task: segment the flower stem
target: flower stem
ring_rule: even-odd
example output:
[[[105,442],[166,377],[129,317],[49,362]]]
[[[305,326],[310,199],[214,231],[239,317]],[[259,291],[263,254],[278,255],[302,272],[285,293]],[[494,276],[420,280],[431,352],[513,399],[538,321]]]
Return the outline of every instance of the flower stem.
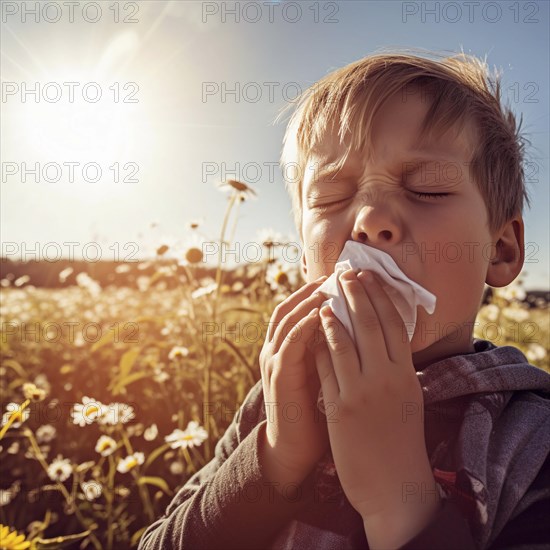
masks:
[[[118,423],[117,428],[123,441],[125,447],[128,454],[133,454],[133,450],[130,442],[125,432],[123,427],[119,424]]]
[[[224,218],[221,231],[219,255],[218,256],[218,262],[216,274],[216,288],[213,309],[213,322],[216,323],[216,315],[218,302],[219,298],[222,275],[222,264],[223,250],[225,239],[224,240],[226,228],[233,205],[234,205],[239,193],[235,192],[231,195],[229,202]]]
[[[9,428],[11,424],[15,422],[18,415],[22,421],[22,413],[25,408],[29,405],[31,399],[27,399],[20,407],[18,411],[14,411],[9,417],[6,423],[0,431],[0,440],[2,439]]]
[[[213,306],[212,322],[216,324],[217,314],[217,309],[219,300],[222,277],[222,259],[226,228],[233,206],[240,195],[235,191],[230,197],[229,202],[224,218],[221,230],[220,245],[216,275],[216,285],[215,296]],[[213,339],[207,349],[207,354],[205,363],[204,374],[203,402],[208,406],[210,399],[210,369],[212,365],[213,355]],[[206,441],[205,449],[207,462],[211,459],[211,441],[209,437]],[[210,432],[210,425],[211,421],[210,416],[207,419],[207,424],[206,429]]]
[[[153,522],[155,518],[154,511],[150,499],[147,487],[144,485],[138,483],[139,475],[135,470],[131,470],[137,485],[139,489],[140,495],[142,501],[149,520],[149,522]]]
[[[194,474],[197,470],[197,469],[194,464],[189,453],[188,449],[184,447],[181,447],[183,453],[188,463],[191,467]]]
[[[74,508],[76,517],[87,531],[89,528],[84,518],[81,514],[79,508],[71,501],[72,499],[64,485],[58,481],[57,486],[60,491],[63,495],[67,503]],[[34,437],[33,433],[30,429],[26,429],[25,433],[32,447],[39,462],[48,474],[48,466],[40,449]],[[99,541],[91,531],[89,537],[97,550],[102,550],[102,547]]]
[[[116,469],[114,459],[110,454],[108,458],[109,460],[108,487],[108,497],[106,494],[107,504],[107,519],[108,523],[107,538],[107,549],[112,550],[113,539],[112,510],[112,502],[114,498],[114,475]]]

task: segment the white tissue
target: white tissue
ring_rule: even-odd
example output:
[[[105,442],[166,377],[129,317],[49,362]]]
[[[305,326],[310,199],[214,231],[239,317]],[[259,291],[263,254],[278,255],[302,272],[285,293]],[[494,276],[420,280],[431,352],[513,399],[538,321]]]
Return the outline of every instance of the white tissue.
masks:
[[[355,344],[356,338],[347,306],[347,301],[344,295],[338,278],[341,273],[351,268],[357,273],[361,270],[367,270],[375,272],[382,281],[382,285],[397,309],[403,320],[408,334],[409,341],[411,341],[415,330],[417,314],[416,308],[420,305],[431,315],[435,310],[436,296],[431,293],[407,277],[397,265],[391,256],[382,251],[355,241],[347,240],[335,266],[334,273],[317,289],[329,297],[321,306],[328,305],[347,330]],[[325,413],[321,389],[319,393],[318,406],[321,411]]]
[[[405,324],[410,342],[414,334],[417,313],[415,308],[420,304],[431,315],[435,309],[436,297],[431,293],[410,279],[403,273],[389,254],[375,248],[348,239],[334,268],[334,272],[317,290],[330,297],[322,305],[329,305],[336,316],[342,323],[356,344],[356,339],[347,306],[347,301],[344,295],[338,278],[341,273],[351,268],[357,273],[361,270],[367,270],[375,272],[382,280],[382,285],[400,314]]]

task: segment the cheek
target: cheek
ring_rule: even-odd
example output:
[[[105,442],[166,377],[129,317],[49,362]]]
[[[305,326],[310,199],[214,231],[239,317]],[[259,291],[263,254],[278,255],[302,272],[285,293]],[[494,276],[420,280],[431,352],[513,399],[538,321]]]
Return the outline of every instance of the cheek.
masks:
[[[344,233],[338,225],[325,217],[321,219],[308,220],[306,216],[304,228],[304,254],[306,255],[308,266],[308,274],[325,275],[329,275],[334,271],[334,267],[343,248],[345,241]]]
[[[461,284],[461,276],[457,275],[455,280],[433,280],[429,290],[434,293],[437,299],[434,314],[429,314],[421,307],[417,307],[417,318],[414,336],[411,342],[411,349],[413,353],[422,350],[436,341],[443,340],[450,344],[463,340],[472,332],[478,309],[478,297],[482,295],[484,281],[470,275],[469,285]]]

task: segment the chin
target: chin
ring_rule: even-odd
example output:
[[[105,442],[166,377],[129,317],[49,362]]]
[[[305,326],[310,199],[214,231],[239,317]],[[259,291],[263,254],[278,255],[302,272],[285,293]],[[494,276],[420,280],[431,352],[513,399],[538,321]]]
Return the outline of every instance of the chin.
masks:
[[[424,355],[420,352],[422,352],[429,349],[435,342],[427,341],[425,337],[422,341],[420,332],[415,332],[412,339],[410,343],[411,348],[411,352],[413,355],[416,354],[419,356]]]

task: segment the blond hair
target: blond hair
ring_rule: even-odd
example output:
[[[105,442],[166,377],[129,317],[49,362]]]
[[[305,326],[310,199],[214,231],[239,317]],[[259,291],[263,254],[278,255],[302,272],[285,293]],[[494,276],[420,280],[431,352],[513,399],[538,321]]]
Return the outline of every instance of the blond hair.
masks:
[[[461,53],[448,57],[444,54],[422,51],[437,58],[436,60],[409,54],[420,49],[407,48],[404,53],[393,51],[373,54],[334,71],[303,92],[293,103],[284,107],[277,117],[277,122],[288,108],[297,105],[286,129],[280,163],[291,200],[295,224],[302,239],[302,185],[308,158],[313,150],[323,139],[334,123],[338,125],[338,137],[342,146],[348,131],[350,138],[343,157],[333,165],[335,169],[341,169],[351,151],[365,150],[365,145],[371,143],[370,136],[373,119],[382,104],[394,94],[411,86],[418,86],[430,92],[431,105],[423,122],[420,138],[421,142],[435,128],[445,130],[457,123],[461,128],[467,120],[473,120],[479,142],[472,145],[473,155],[469,164],[470,175],[480,191],[488,211],[488,227],[491,232],[501,228],[506,222],[523,213],[524,199],[530,207],[524,171],[525,138],[520,135],[522,117],[518,126],[510,107],[501,105],[500,74],[490,75],[485,62],[475,57]],[[289,180],[285,175],[290,164],[298,170],[298,177]],[[372,154],[371,147],[366,147],[366,156]]]

